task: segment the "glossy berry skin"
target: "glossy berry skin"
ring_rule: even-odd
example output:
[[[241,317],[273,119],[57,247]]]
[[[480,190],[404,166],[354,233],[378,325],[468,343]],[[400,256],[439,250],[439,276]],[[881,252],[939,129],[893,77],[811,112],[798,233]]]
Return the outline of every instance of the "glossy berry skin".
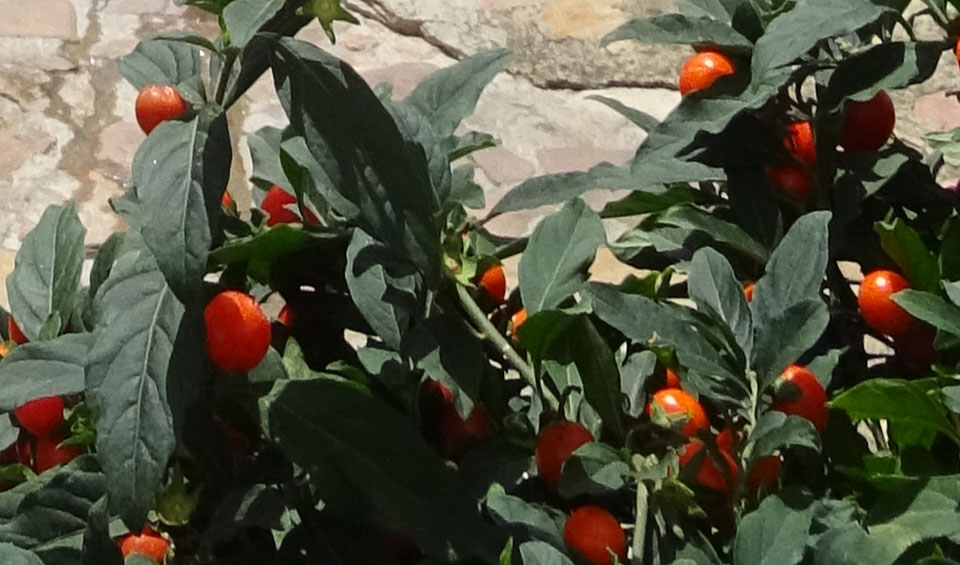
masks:
[[[892,295],[902,290],[911,288],[909,282],[899,274],[888,270],[876,270],[866,275],[861,284],[858,295],[858,304],[862,315],[867,324],[876,331],[893,336],[897,336],[910,332],[914,324],[914,318],[891,299]]]
[[[787,126],[787,132],[784,138],[784,145],[787,151],[799,162],[809,167],[816,166],[817,156],[816,144],[812,124],[808,121],[798,121],[792,123]]]
[[[769,491],[776,483],[781,470],[781,462],[779,456],[767,456],[756,462],[748,476],[747,483],[748,487],[751,492],[757,492],[762,488]]]
[[[755,283],[751,282],[746,284],[744,288],[744,295],[748,303],[752,302],[755,289]]]
[[[277,186],[273,186],[267,193],[261,203],[261,209],[267,213],[267,226],[270,227],[280,224],[302,223],[302,219],[296,210],[297,201],[296,197]],[[310,209],[305,209],[305,213],[307,218],[307,222],[311,224],[315,224],[319,223],[317,218]]]
[[[696,471],[695,479],[696,483],[719,492],[729,492],[731,487],[727,482],[726,476],[709,454],[705,452]],[[694,458],[699,453],[704,450],[704,444],[697,439],[685,445],[683,452],[679,456],[679,461],[681,468],[685,468]],[[728,451],[721,447],[718,441],[718,450],[729,470],[731,479],[735,481],[738,474],[737,464]]]
[[[254,368],[260,363],[266,353],[271,341],[271,331],[269,321],[253,297],[245,293],[234,291],[223,291],[210,301],[204,311],[207,350],[212,362],[225,371],[244,372]]]
[[[844,122],[841,133],[840,144],[846,151],[874,151],[885,145],[894,131],[896,120],[895,108],[892,101],[886,91],[879,91],[872,99],[864,102],[850,102],[847,106]]]
[[[767,176],[771,183],[778,189],[794,198],[801,199],[805,199],[809,197],[813,190],[813,184],[810,174],[802,167],[795,165],[785,165],[783,166],[771,166],[766,169]]]
[[[44,437],[49,435],[57,429],[64,421],[63,413],[64,407],[63,400],[57,396],[34,399],[15,409],[14,413],[21,428],[38,437]]]
[[[665,420],[676,426],[682,425],[681,433],[689,438],[697,434],[697,430],[709,428],[709,422],[703,407],[690,395],[682,390],[674,388],[666,388],[656,392],[647,407],[647,413],[655,422],[660,423]]]
[[[292,328],[294,324],[295,318],[294,312],[290,308],[288,304],[285,304],[280,311],[278,315],[278,319],[285,327]]]
[[[139,93],[135,103],[135,110],[137,121],[144,133],[149,134],[162,122],[180,117],[187,113],[189,109],[183,98],[173,86],[152,84],[144,86]]]
[[[820,433],[824,430],[827,423],[829,412],[826,405],[827,397],[824,389],[814,374],[804,367],[799,365],[791,365],[784,370],[776,384],[773,408],[786,414],[800,416],[810,421]]]
[[[581,446],[594,441],[592,434],[583,426],[577,422],[565,421],[557,421],[546,426],[538,439],[535,450],[535,458],[539,475],[549,487],[556,488],[561,474],[562,466],[572,455]]]
[[[166,557],[169,547],[169,542],[165,539],[149,529],[145,528],[140,535],[130,534],[123,538],[120,545],[122,555],[125,558],[133,554],[142,555],[151,559],[158,563],[162,563]]]
[[[27,337],[23,333],[17,324],[13,316],[11,314],[8,318],[7,326],[9,339],[18,344],[23,344],[29,341]]]
[[[735,71],[732,61],[724,54],[714,51],[703,51],[692,56],[685,61],[680,71],[679,86],[681,95],[685,96],[694,91],[706,90],[718,79],[723,76],[732,75]]]
[[[479,289],[485,292],[487,296],[496,303],[499,304],[503,302],[506,295],[506,281],[504,271],[502,265],[494,265],[483,272],[477,284]]]
[[[616,562],[613,553],[622,561],[626,559],[626,537],[619,523],[615,517],[604,509],[594,506],[585,506],[575,510],[569,517],[564,528],[564,541],[571,550],[592,565],[612,565]]]
[[[510,331],[512,336],[516,337],[519,327],[527,320],[528,316],[527,312],[525,308],[521,308],[511,316],[510,323]]]
[[[681,382],[677,373],[668,367],[665,371],[665,388],[672,388],[677,389],[681,387]]]
[[[60,446],[59,444],[67,438],[59,435],[58,435],[37,438],[34,469],[38,474],[59,465],[65,465],[80,455],[84,453],[84,447],[76,445]]]

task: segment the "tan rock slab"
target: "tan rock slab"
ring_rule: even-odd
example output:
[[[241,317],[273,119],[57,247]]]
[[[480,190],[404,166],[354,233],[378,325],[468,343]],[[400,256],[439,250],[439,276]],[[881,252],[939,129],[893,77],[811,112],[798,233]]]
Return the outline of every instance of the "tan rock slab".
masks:
[[[0,31],[0,36],[28,36],[51,37],[70,39],[75,38],[77,34],[77,19],[76,12],[72,3],[66,0],[0,0]]]
[[[107,160],[127,168],[131,165],[137,150],[145,137],[143,133],[136,124],[128,122],[115,122],[100,132],[97,141],[97,150],[96,154],[98,159]]]
[[[493,148],[482,150],[471,155],[471,159],[481,168],[488,179],[497,185],[516,184],[533,176],[535,172],[534,165],[505,148],[499,146]]]
[[[56,139],[44,131],[30,128],[22,129],[4,128],[0,122],[0,181],[11,181],[14,173],[22,167],[34,154],[47,152],[55,143]]]
[[[359,72],[369,84],[376,85],[387,81],[393,85],[393,97],[399,99],[403,98],[410,94],[423,79],[437,69],[433,64],[413,62],[403,62],[384,67]]]
[[[557,37],[590,38],[599,39],[629,19],[628,15],[621,10],[622,0],[593,0],[586,2],[579,0],[549,0],[541,13],[541,21],[551,34]]]
[[[621,151],[601,149],[593,147],[564,147],[543,149],[537,152],[537,156],[541,169],[548,173],[559,173],[575,171],[584,171],[602,162],[609,162],[615,164],[623,164],[630,160],[635,154],[631,151]]]

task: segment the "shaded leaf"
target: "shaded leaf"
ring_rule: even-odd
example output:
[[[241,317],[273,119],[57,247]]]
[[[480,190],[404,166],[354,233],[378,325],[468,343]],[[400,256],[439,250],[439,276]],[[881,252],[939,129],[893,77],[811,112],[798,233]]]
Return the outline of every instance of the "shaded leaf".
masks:
[[[843,410],[854,420],[887,420],[891,423],[937,431],[955,439],[960,439],[947,417],[942,404],[935,398],[930,396],[925,389],[911,382],[895,379],[876,379],[861,383],[833,398],[829,403],[831,407]]]
[[[225,7],[222,13],[222,20],[229,35],[230,47],[242,50],[258,31],[283,7],[285,0],[234,0]]]
[[[738,344],[748,357],[751,353],[754,341],[752,318],[741,284],[736,278],[731,266],[721,254],[711,248],[703,248],[694,255],[689,271],[688,290],[690,297],[697,305],[699,310],[711,313],[730,328]]]
[[[0,363],[0,411],[9,412],[31,400],[42,397],[71,395],[84,392],[87,357],[93,342],[93,334],[68,334],[49,341],[27,343],[14,348]],[[37,378],[40,374],[45,378]]]
[[[927,248],[916,231],[899,218],[895,218],[892,222],[877,222],[874,226],[874,231],[879,235],[881,246],[884,251],[897,265],[915,289],[924,291],[933,292],[939,291],[940,272],[937,260],[933,253]]]
[[[803,558],[812,517],[811,508],[797,509],[791,508],[779,496],[767,496],[756,510],[745,516],[740,524],[733,547],[733,564],[738,565],[793,565],[800,562]]]
[[[892,295],[892,300],[913,316],[931,325],[936,328],[960,337],[960,308],[948,302],[939,296],[928,292],[907,289]]]

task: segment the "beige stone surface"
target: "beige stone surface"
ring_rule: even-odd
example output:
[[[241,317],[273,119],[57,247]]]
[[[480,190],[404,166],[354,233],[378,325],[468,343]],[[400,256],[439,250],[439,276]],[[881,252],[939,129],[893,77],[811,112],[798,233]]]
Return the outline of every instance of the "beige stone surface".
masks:
[[[29,36],[62,38],[69,39],[77,36],[77,15],[72,3],[66,0],[0,0],[0,36]]]

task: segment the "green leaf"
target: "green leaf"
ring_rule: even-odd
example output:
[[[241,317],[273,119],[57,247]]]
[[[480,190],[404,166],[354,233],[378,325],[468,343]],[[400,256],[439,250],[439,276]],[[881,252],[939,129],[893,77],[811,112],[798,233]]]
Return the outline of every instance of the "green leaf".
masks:
[[[811,360],[806,366],[817,378],[823,387],[827,389],[831,383],[833,371],[839,363],[840,357],[849,349],[845,347],[840,349],[831,349],[826,353]]]
[[[583,383],[583,395],[587,402],[594,408],[606,427],[615,437],[622,438],[626,432],[623,414],[623,399],[621,391],[619,368],[611,350],[588,317],[580,316],[566,329],[566,349],[573,360]]]
[[[541,541],[534,540],[523,543],[519,546],[520,554],[524,565],[574,565],[574,563],[563,553],[554,546]]]
[[[9,412],[31,400],[42,397],[70,395],[83,392],[85,384],[85,370],[87,359],[93,340],[93,334],[68,334],[49,341],[27,343],[14,348],[0,363],[0,411]]]
[[[463,119],[473,113],[480,96],[486,87],[506,66],[511,53],[504,49],[492,49],[466,58],[452,66],[435,72],[422,81],[403,102],[416,108],[426,116],[439,137],[445,138],[453,134],[457,127]]]
[[[808,448],[819,452],[821,448],[820,437],[816,429],[810,421],[798,416],[788,416],[781,412],[771,410],[763,415],[750,435],[749,442],[754,445],[750,453],[750,461],[756,461],[786,447],[796,446]]]
[[[529,314],[554,308],[578,291],[587,280],[589,267],[593,262],[597,249],[606,239],[604,228],[597,214],[578,199],[570,202],[560,211],[542,220],[535,229],[519,264],[519,284],[524,306]]]
[[[828,307],[820,298],[812,298],[793,304],[790,308],[767,320],[765,324],[757,328],[756,333],[757,339],[754,347],[752,367],[756,371],[761,389],[773,383],[786,367],[798,359],[817,342],[829,324],[830,318]]]
[[[892,222],[878,222],[874,224],[874,230],[879,236],[881,245],[884,251],[899,267],[914,288],[924,291],[933,292],[939,291],[940,272],[937,260],[933,253],[928,249],[916,231],[899,218],[895,218]]]
[[[159,39],[149,39],[139,43],[133,52],[121,58],[118,64],[119,71],[128,82],[138,90],[149,84],[175,85],[183,97],[192,102],[202,100],[203,86],[201,78],[201,65],[203,58],[200,51],[193,45],[184,42]]]
[[[960,337],[960,307],[953,305],[937,295],[917,290],[908,290],[898,292],[892,296],[892,300],[913,316],[941,330]]]
[[[307,0],[306,4],[297,13],[317,18],[332,43],[336,43],[336,39],[332,24],[335,21],[345,21],[354,24],[361,23],[341,5],[341,0]]]
[[[812,512],[810,508],[798,509],[790,507],[778,496],[767,496],[756,510],[745,516],[740,524],[733,547],[734,565],[794,565],[802,560],[805,552],[808,533],[812,520]]]
[[[612,218],[641,215],[664,211],[675,206],[696,202],[704,199],[702,193],[685,184],[670,186],[665,192],[634,191],[620,200],[608,203],[600,213],[602,218]]]
[[[34,553],[18,547],[10,543],[0,543],[0,560],[6,565],[44,565],[43,561]]]
[[[636,188],[637,181],[631,174],[629,165],[614,165],[604,161],[585,172],[574,172],[546,175],[532,178],[525,181],[508,191],[494,207],[488,215],[489,219],[505,213],[531,209],[542,206],[563,203],[579,196],[593,189],[601,188],[611,190]]]
[[[445,140],[444,145],[448,155],[448,159],[452,162],[478,151],[489,148],[495,147],[500,144],[497,139],[490,134],[481,132],[472,131],[462,136],[451,136]]]
[[[627,485],[626,479],[632,475],[631,467],[623,460],[615,449],[603,443],[592,442],[579,447],[563,465],[562,472],[557,488],[560,495],[568,499],[573,499],[583,495],[594,496],[610,495]]]
[[[543,358],[554,341],[561,336],[568,326],[575,321],[576,315],[560,310],[545,310],[528,317],[527,321],[523,323],[517,331],[517,338],[521,346],[535,359]]]
[[[465,325],[461,318],[448,314],[443,314],[429,319],[422,325],[414,328],[404,337],[402,349],[403,355],[414,361],[416,367],[423,370],[427,376],[445,385],[453,392],[454,405],[462,419],[466,420],[472,412],[475,402],[479,401],[480,381],[484,367],[488,365],[482,345]]]
[[[751,258],[759,262],[767,261],[768,255],[767,251],[764,247],[736,225],[732,223],[724,221],[709,213],[693,206],[681,205],[668,210],[656,219],[659,223],[687,229],[702,231],[716,241],[727,244]]]
[[[688,290],[690,297],[695,303],[700,311],[709,312],[730,328],[738,344],[748,357],[751,353],[754,340],[752,318],[742,287],[725,257],[711,248],[703,248],[694,255],[689,271]]]
[[[211,266],[228,266],[245,265],[246,275],[263,284],[270,284],[272,269],[288,260],[290,255],[301,251],[326,245],[337,245],[342,249],[342,235],[338,233],[328,233],[302,229],[301,225],[279,224],[267,230],[260,231],[253,235],[230,240],[209,254],[208,261]]]
[[[124,560],[118,545],[110,536],[109,527],[109,516],[107,509],[106,498],[102,498],[92,506],[89,513],[87,526],[83,536],[82,565],[124,565]]]
[[[266,530],[281,529],[280,521],[286,505],[282,495],[277,488],[260,484],[249,486],[240,486],[225,495],[215,510],[206,534],[214,542],[228,541],[239,530],[254,527]]]
[[[659,124],[659,120],[647,113],[628,106],[616,99],[598,95],[587,96],[587,99],[597,101],[602,103],[616,111],[636,125],[645,131],[649,131],[655,128]]]
[[[487,509],[496,523],[509,525],[514,537],[531,538],[544,541],[557,546],[563,546],[563,538],[562,529],[565,518],[562,512],[549,506],[530,503],[518,497],[505,494],[498,489],[488,495],[485,502]]]
[[[230,46],[237,49],[243,49],[258,31],[283,7],[285,0],[234,0],[222,11],[222,20],[229,34]]]
[[[651,351],[645,350],[629,355],[622,364],[620,370],[621,391],[629,402],[627,411],[630,416],[637,418],[643,413],[646,403],[646,391],[644,386],[647,379],[653,374],[656,367],[657,359],[656,354]]]
[[[232,154],[225,116],[212,107],[208,107],[189,122],[170,121],[160,124],[140,147],[134,159],[132,171],[137,197],[143,208],[141,232],[145,243],[155,256],[160,269],[178,298],[186,302],[198,295],[207,264],[207,258],[217,220],[221,216],[220,201],[229,176]]]
[[[780,72],[780,67],[791,64],[824,39],[849,34],[868,24],[873,23],[887,10],[867,0],[849,0],[842,2],[831,0],[805,0],[772,21],[756,44],[752,61],[753,82],[763,81],[769,74]]]
[[[115,267],[109,278],[101,287],[97,296],[101,319],[90,355],[86,379],[88,397],[99,410],[97,450],[101,465],[109,480],[110,507],[132,528],[139,528],[153,503],[175,442],[171,409],[168,403],[168,371],[176,368],[171,362],[176,338],[184,315],[184,306],[176,299],[149,251],[128,253]],[[189,373],[184,375],[174,374],[173,379],[199,379],[201,375]]]
[[[11,520],[0,526],[0,543],[10,543],[33,552],[47,563],[75,563],[80,560],[83,536],[87,526],[87,518],[92,506],[104,496],[107,480],[98,468],[93,456],[81,456],[66,466],[50,473],[49,481],[23,498]],[[0,561],[7,562],[0,553]]]
[[[308,381],[284,381],[276,384],[269,396],[261,400],[262,412],[265,416],[264,428],[294,462],[308,470],[324,466],[331,466],[355,492],[352,496],[373,509],[388,523],[393,524],[427,553],[439,559],[452,560],[476,557],[487,562],[495,562],[507,538],[488,526],[479,515],[475,501],[467,493],[466,488],[435,454],[425,445],[408,419],[380,401],[346,384],[331,380],[317,379]]]
[[[660,43],[723,47],[725,51],[749,51],[753,46],[751,42],[727,23],[708,17],[693,17],[681,14],[666,14],[645,19],[637,19],[627,22],[606,35],[601,42],[602,47],[619,40],[636,40],[646,43]]]
[[[868,419],[873,420],[887,420],[891,423],[937,431],[955,440],[960,440],[955,430],[948,419],[943,405],[923,388],[914,383],[896,379],[876,379],[861,383],[835,397],[829,404],[831,408],[837,408],[845,411],[853,421]]]
[[[916,487],[900,489],[879,500],[869,511],[866,522],[871,540],[887,539],[896,540],[902,547],[902,552],[910,545],[924,540],[945,537],[954,538],[960,534],[960,515],[956,502],[960,497],[960,476],[932,476]]]
[[[292,189],[283,169],[280,154],[283,130],[270,126],[266,126],[249,136],[247,142],[250,152],[252,163],[252,172],[250,180],[261,189],[267,190],[275,185],[283,188]]]
[[[24,239],[20,249],[16,256],[14,269],[7,280],[7,291],[12,313],[24,334],[33,342],[40,337],[41,329],[52,315],[59,314],[61,320],[68,320],[79,297],[78,293],[84,255],[84,239],[86,232],[78,217],[75,204],[71,202],[65,206],[50,206],[44,212],[39,222]]]
[[[310,151],[319,161],[335,189],[360,210],[357,220],[358,227],[386,245],[399,256],[407,258],[421,271],[430,286],[440,278],[442,255],[438,219],[439,201],[431,183],[423,148],[405,141],[393,118],[362,79],[351,67],[310,44],[284,37],[276,45],[273,70],[279,96],[294,133],[303,136]]]
[[[355,229],[347,253],[346,282],[354,301],[364,318],[371,327],[389,347],[399,351],[402,337],[417,316],[418,302],[416,291],[418,281],[411,265],[406,265],[386,248],[361,230]]]

